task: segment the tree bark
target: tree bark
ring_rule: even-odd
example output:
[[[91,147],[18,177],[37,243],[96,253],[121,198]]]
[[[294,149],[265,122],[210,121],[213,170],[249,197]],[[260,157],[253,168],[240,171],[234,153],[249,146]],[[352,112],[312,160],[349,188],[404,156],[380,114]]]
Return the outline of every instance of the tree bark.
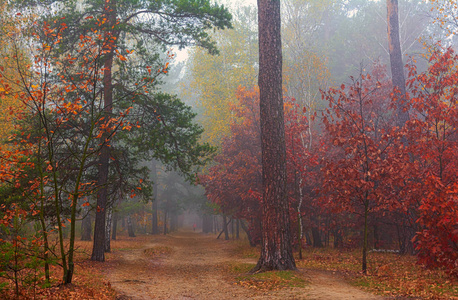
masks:
[[[240,228],[239,230],[240,226],[240,221],[238,218],[236,221],[236,239],[238,240],[240,237]]]
[[[369,205],[369,201],[367,197],[367,191],[366,194],[364,202],[364,224],[363,239],[362,260],[362,270],[363,274],[367,274],[367,261],[368,241],[368,223]]]
[[[219,227],[219,221],[217,217],[218,216],[214,216],[214,232],[215,234],[219,232],[220,228]]]
[[[319,230],[319,228],[315,226],[314,225],[311,229],[312,233],[313,243],[313,247],[316,248],[322,248],[323,246],[322,239],[321,241],[321,236]]]
[[[339,248],[343,246],[343,239],[341,231],[338,228],[333,231],[334,239],[334,248]]]
[[[127,221],[128,236],[131,237],[135,237],[135,234],[132,222],[131,216],[129,214],[127,217],[126,223]]]
[[[110,204],[110,208],[109,206],[106,216],[105,239],[105,252],[110,252],[111,250],[111,236],[112,218],[112,208]]]
[[[387,20],[388,28],[387,26],[390,60],[393,87],[397,88],[400,92],[399,99],[397,102],[396,112],[397,116],[396,121],[398,127],[402,127],[408,121],[409,117],[408,111],[404,111],[403,101],[406,93],[406,86],[404,72],[404,67],[400,42],[399,27],[398,4],[398,0],[387,0]]]
[[[261,255],[257,264],[251,272],[256,272],[272,270],[285,270],[296,269],[292,248],[292,242],[286,184],[286,154],[282,86],[282,61],[280,0],[258,0],[259,63],[259,75],[258,80],[260,91],[260,113],[261,131],[263,186],[262,211],[262,242]]]
[[[378,229],[379,229],[377,224],[374,224],[373,227],[374,246],[373,245],[374,249],[379,249],[380,240],[379,235]]]
[[[82,219],[81,230],[82,235],[81,236],[81,240],[84,241],[91,241],[92,226],[91,221],[92,223],[91,217],[89,212],[89,208],[88,206],[84,206],[83,208],[83,212],[84,218]]]
[[[156,161],[152,161],[151,172],[152,172],[153,188],[152,212],[152,234],[155,235],[159,234],[158,223],[158,204],[157,195],[158,195],[157,191],[158,185],[157,180],[158,182],[157,170],[156,165]]]
[[[222,234],[225,233],[225,240],[228,240],[229,238],[227,230],[227,226],[231,220],[231,218],[228,222],[227,219],[224,215],[223,218],[224,225],[223,223],[223,228],[219,234],[218,233],[217,239],[219,239]]]
[[[101,138],[105,141],[102,147],[99,159],[98,172],[98,180],[97,184],[99,188],[97,195],[97,202],[94,231],[94,240],[91,260],[96,261],[105,261],[105,240],[106,210],[108,194],[108,185],[107,187],[109,170],[110,150],[109,145],[105,142],[109,138],[108,133],[104,133]],[[112,113],[113,94],[112,81],[112,71],[114,54],[112,45],[108,43],[106,60],[104,65],[103,90],[104,107],[105,121],[107,122]],[[112,0],[111,2],[106,2],[104,10],[108,24],[114,27],[116,23],[116,0]],[[112,31],[108,30],[104,33],[107,40],[111,39]]]
[[[116,240],[117,236],[117,225],[118,217],[118,213],[114,213],[113,215],[113,219],[112,234],[112,240]]]
[[[251,247],[255,247],[256,245],[256,244],[253,239],[248,229],[242,219],[240,223],[240,224],[243,230],[244,230],[247,235],[247,237],[249,241],[249,243]]]
[[[224,225],[223,229],[225,237],[225,240],[229,240],[228,225],[228,224],[230,221],[230,219],[228,223],[226,215],[223,215],[223,227]]]

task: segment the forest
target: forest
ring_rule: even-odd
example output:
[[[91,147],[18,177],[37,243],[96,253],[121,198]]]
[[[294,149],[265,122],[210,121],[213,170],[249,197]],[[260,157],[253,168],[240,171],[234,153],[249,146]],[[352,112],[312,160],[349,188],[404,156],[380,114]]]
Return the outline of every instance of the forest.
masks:
[[[218,299],[349,299],[395,299],[458,299],[458,16],[457,0],[261,0],[256,1],[219,0],[0,0],[0,297],[7,299]],[[337,279],[333,295],[321,284]],[[165,278],[173,278],[182,283],[175,285]]]

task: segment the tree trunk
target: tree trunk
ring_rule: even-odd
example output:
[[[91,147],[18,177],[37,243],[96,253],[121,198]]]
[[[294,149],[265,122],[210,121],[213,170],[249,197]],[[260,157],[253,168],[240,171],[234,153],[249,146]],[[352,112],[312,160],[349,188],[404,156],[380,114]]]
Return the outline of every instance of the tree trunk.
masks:
[[[364,274],[367,274],[367,258],[368,238],[368,219],[369,207],[369,203],[367,199],[367,192],[366,194],[366,198],[364,202],[364,225],[363,240],[362,261],[362,270]]]
[[[209,233],[213,231],[213,215],[209,215],[205,214],[203,216],[202,229],[203,233]]]
[[[400,94],[399,96],[401,100],[397,102],[396,112],[397,116],[396,121],[398,127],[402,127],[408,121],[409,117],[408,111],[404,111],[403,99],[406,93],[406,88],[404,72],[404,67],[400,42],[398,8],[398,0],[387,0],[387,20],[388,28],[387,26],[389,49],[391,70],[393,87],[398,87]]]
[[[258,80],[260,91],[260,114],[261,132],[263,187],[262,226],[262,244],[261,253],[258,263],[251,272],[274,270],[285,270],[296,269],[292,248],[292,242],[286,184],[286,155],[282,84],[282,61],[280,0],[258,0],[259,63],[259,75]]]
[[[303,200],[302,189],[301,184],[302,186],[302,177],[299,179],[299,183],[297,179],[298,175],[297,170],[295,173],[296,190],[298,195],[299,201],[297,209],[298,217],[298,233],[297,231],[298,239],[298,243],[299,259],[303,259],[302,252],[302,239],[303,235],[302,228],[302,217],[301,208]]]
[[[118,213],[114,213],[113,215],[113,219],[112,234],[112,240],[116,240],[117,236],[117,225],[118,217]]]
[[[108,208],[107,214],[106,215],[105,240],[105,252],[110,252],[111,250],[111,236],[112,218],[112,209],[111,204]]]
[[[313,246],[315,248],[322,248],[323,246],[322,239],[321,241],[321,236],[319,230],[319,228],[315,226],[313,226],[311,230],[312,230]]]
[[[91,241],[92,226],[91,221],[92,223],[91,217],[89,212],[89,208],[88,206],[84,206],[83,208],[83,212],[84,218],[82,219],[81,230],[82,235],[81,236],[81,240],[84,241]]]
[[[310,234],[308,230],[304,232],[306,233],[305,234],[306,244],[309,245],[313,245],[313,242],[311,236],[310,238]]]
[[[108,194],[108,185],[107,187],[109,170],[110,150],[109,145],[105,142],[102,146],[101,153],[99,158],[98,173],[98,180],[97,185],[99,188],[97,195],[97,202],[94,232],[94,240],[91,260],[104,262],[105,258],[105,240],[106,210]],[[106,45],[108,53],[104,65],[103,90],[105,122],[107,122],[112,113],[113,93],[112,83],[113,51],[113,45]],[[104,13],[108,21],[108,25],[114,27],[116,23],[116,0],[112,0],[111,2],[106,2],[104,9]],[[112,33],[108,30],[105,34],[105,38],[111,40]],[[108,133],[104,133],[101,140],[105,140],[109,137]]]
[[[254,242],[252,237],[248,229],[242,219],[240,223],[240,224],[242,228],[245,232],[246,233],[251,247],[255,247],[256,245],[256,243]]]
[[[240,231],[239,229],[240,225],[240,221],[238,218],[236,221],[236,239],[238,240],[240,237]]]
[[[170,231],[173,232],[177,231],[178,227],[178,215],[175,213],[171,213],[170,220]]]
[[[219,221],[217,217],[218,216],[214,216],[214,230],[215,230],[214,232],[215,234],[219,232],[220,228],[219,227]]]
[[[167,233],[167,210],[164,210],[164,219],[163,224],[164,222],[163,227],[163,235],[166,235]]]
[[[158,202],[157,198],[158,192],[157,194],[158,185],[157,181],[158,181],[157,171],[156,164],[156,160],[155,162],[153,159],[151,168],[153,184],[153,190],[152,211],[152,234],[155,235],[159,234],[158,223]]]
[[[339,229],[335,229],[333,233],[334,237],[334,248],[339,248],[343,246],[343,239],[341,231]]]
[[[374,224],[373,227],[374,246],[374,249],[379,249],[380,240],[379,235],[378,228],[377,224]]]
[[[223,227],[224,225],[223,229],[225,237],[225,240],[229,240],[228,225],[227,219],[226,215],[223,215]]]
[[[135,237],[135,234],[132,222],[131,216],[129,214],[127,217],[126,223],[127,221],[128,236],[131,237]]]
[[[234,220],[235,219],[231,218],[231,225],[230,230],[231,228],[231,233],[232,239],[235,239],[235,227]]]

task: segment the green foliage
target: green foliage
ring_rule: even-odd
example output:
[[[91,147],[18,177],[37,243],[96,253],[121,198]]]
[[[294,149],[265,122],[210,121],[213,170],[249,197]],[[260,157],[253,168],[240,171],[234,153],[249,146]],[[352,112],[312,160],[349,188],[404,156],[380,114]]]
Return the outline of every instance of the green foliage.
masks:
[[[139,150],[150,153],[151,157],[160,160],[171,169],[178,170],[189,179],[192,179],[194,175],[193,167],[204,165],[214,150],[209,144],[199,144],[199,138],[203,131],[202,127],[192,122],[195,116],[190,107],[181,102],[177,97],[162,93],[155,93],[150,95],[145,95],[137,101],[132,114],[133,120],[139,120],[139,128],[133,130],[132,136],[128,138],[130,145],[137,145]]]
[[[30,215],[37,214],[33,211],[29,214],[24,210],[13,204],[11,210],[2,205],[2,220],[0,224],[0,276],[10,281],[10,284],[4,282],[0,287],[0,291],[12,288],[17,297],[25,290],[34,290],[39,286],[45,287],[47,283],[42,280],[43,274],[41,270],[46,262],[42,257],[42,240],[39,234],[33,235],[27,235],[29,219]]]

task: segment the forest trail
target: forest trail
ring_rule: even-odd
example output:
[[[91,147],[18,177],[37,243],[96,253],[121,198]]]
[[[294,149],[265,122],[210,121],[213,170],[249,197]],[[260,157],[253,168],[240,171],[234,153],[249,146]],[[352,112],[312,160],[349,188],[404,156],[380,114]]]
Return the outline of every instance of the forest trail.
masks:
[[[229,264],[238,263],[256,263],[255,259],[239,259],[234,254],[234,243],[228,241],[216,240],[214,236],[208,236],[192,232],[180,232],[167,236],[152,236],[138,249],[115,250],[114,257],[107,264],[107,276],[112,286],[119,294],[117,299],[122,300],[130,299],[134,300],[143,299],[291,299],[382,299],[384,298],[369,294],[350,285],[337,275],[323,271],[299,270],[299,276],[303,277],[307,283],[305,287],[290,287],[275,291],[253,289],[237,285],[234,274],[230,272]]]

